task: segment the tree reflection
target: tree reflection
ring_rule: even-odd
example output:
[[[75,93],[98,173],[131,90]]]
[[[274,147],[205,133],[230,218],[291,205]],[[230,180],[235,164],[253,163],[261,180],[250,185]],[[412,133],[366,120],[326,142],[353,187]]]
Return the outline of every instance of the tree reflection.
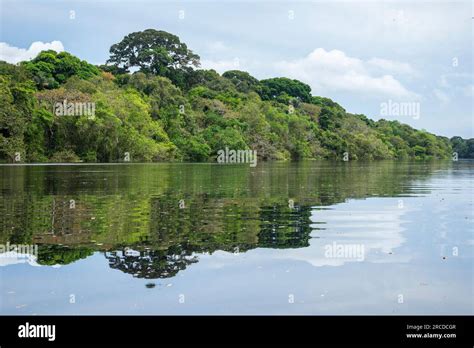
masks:
[[[219,251],[244,252],[257,248],[303,248],[309,245],[311,229],[310,215],[312,206],[329,206],[350,199],[359,199],[374,196],[401,196],[415,194],[414,190],[423,189],[421,184],[412,187],[412,183],[429,179],[432,173],[464,164],[449,162],[427,162],[417,163],[388,161],[367,163],[302,162],[298,163],[262,163],[256,169],[245,166],[221,166],[182,164],[105,166],[94,166],[94,172],[88,167],[77,166],[73,169],[66,167],[4,167],[0,181],[0,243],[39,244],[38,263],[46,265],[70,263],[97,252],[103,252],[111,267],[139,278],[151,279],[172,277],[189,265],[198,262],[198,254]],[[127,247],[137,252],[125,252]]]
[[[262,222],[258,240],[258,247],[283,248],[294,248],[305,247],[309,245],[310,234],[311,230],[310,223],[311,207],[307,206],[295,206],[291,208],[287,208],[279,206],[263,207],[260,214]]]
[[[140,278],[152,279],[159,278],[167,278],[175,276],[179,271],[183,270],[190,264],[198,262],[198,258],[185,248],[181,246],[174,246],[167,250],[148,250],[138,251],[133,249],[127,248],[120,250],[105,252],[105,257],[108,259],[110,268],[119,270],[125,273],[131,274],[135,277]]]

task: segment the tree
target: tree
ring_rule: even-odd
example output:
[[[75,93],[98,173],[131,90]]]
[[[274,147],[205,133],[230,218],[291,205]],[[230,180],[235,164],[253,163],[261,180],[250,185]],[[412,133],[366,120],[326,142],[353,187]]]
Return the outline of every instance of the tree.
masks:
[[[457,153],[459,158],[474,158],[474,138],[468,139],[464,139],[458,136],[457,136],[450,138],[450,142],[452,146],[453,150],[453,151]]]
[[[311,94],[311,87],[297,80],[293,80],[288,78],[281,77],[279,78],[273,78],[260,81],[260,85],[259,94],[263,100],[277,100],[284,103],[287,103],[291,101],[291,97],[296,98],[304,102],[310,102],[312,97]]]
[[[65,83],[68,78],[72,76],[76,76],[82,79],[88,79],[99,74],[100,72],[99,68],[80,59],[66,52],[58,53],[52,50],[47,50],[39,53],[32,61],[22,62],[22,64],[32,75],[38,89],[50,89],[59,87],[59,85]]]
[[[460,157],[474,157],[474,139],[447,138],[414,129],[397,121],[371,120],[364,115],[352,115],[332,99],[311,95],[311,87],[299,81],[281,77],[259,81],[246,72],[237,70],[226,71],[222,76],[214,70],[196,69],[200,59],[175,35],[151,29],[128,35],[120,42],[112,46],[109,65],[97,67],[65,52],[43,51],[34,60],[14,65],[0,61],[0,161],[26,161],[30,162],[59,161],[113,162],[124,160],[124,154],[128,153],[133,161],[166,161],[170,160],[207,161],[213,159],[217,151],[225,147],[256,150],[260,159],[342,158],[344,152],[350,152],[350,159],[416,158],[450,158],[455,150]],[[66,115],[54,112],[56,103],[66,101],[74,106],[89,103],[93,106],[92,116],[81,112]]]
[[[11,162],[16,161],[25,161],[26,148],[24,140],[24,136],[30,122],[32,112],[35,106],[34,91],[34,84],[27,78],[23,67],[16,66],[0,61],[0,159]]]
[[[118,43],[111,46],[110,51],[110,59],[106,62],[115,66],[119,69],[125,69],[120,71],[129,71],[130,68],[138,68],[145,73],[151,73],[170,78],[173,82],[179,86],[183,86],[185,81],[186,75],[196,67],[200,66],[200,57],[187,48],[186,44],[180,41],[179,37],[164,31],[160,31],[152,29],[148,29],[141,32],[135,32],[126,36]]]
[[[225,72],[222,76],[227,79],[231,81],[239,92],[247,93],[251,91],[256,91],[259,85],[259,81],[247,72],[236,70],[232,70]]]
[[[317,105],[321,107],[325,107],[329,109],[331,109],[338,112],[345,112],[345,109],[340,106],[339,104],[328,98],[317,96],[312,96],[311,99],[311,103],[315,105]],[[359,117],[366,117],[363,115],[359,115]]]
[[[106,72],[110,73],[114,75],[120,75],[128,73],[126,72],[128,71],[124,68],[121,68],[115,65],[108,65],[104,64],[102,65],[98,65],[97,67],[104,72]]]

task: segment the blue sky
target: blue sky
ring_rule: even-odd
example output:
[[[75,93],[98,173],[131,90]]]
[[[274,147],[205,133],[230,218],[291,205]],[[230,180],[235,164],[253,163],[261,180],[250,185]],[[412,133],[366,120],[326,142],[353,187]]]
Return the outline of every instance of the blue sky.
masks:
[[[248,1],[150,1],[70,0],[66,1],[38,0],[16,1],[0,0],[1,19],[0,42],[0,59],[15,63],[32,57],[42,49],[52,48],[67,51],[92,63],[101,64],[107,60],[110,46],[119,41],[128,33],[151,28],[167,31],[177,35],[195,52],[201,56],[202,67],[215,69],[221,73],[233,69],[246,70],[259,79],[281,76],[295,78],[310,84],[313,94],[332,98],[352,113],[362,113],[373,119],[381,118],[381,105],[388,103],[419,103],[420,112],[419,116],[389,114],[383,118],[394,119],[444,136],[474,137],[473,98],[473,14],[471,1]]]

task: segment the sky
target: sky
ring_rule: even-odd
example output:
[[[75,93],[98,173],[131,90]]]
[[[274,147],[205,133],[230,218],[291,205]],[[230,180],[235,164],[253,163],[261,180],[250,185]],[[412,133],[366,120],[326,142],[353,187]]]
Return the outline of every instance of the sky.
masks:
[[[93,64],[103,64],[108,59],[110,46],[120,41],[126,34],[150,28],[167,31],[176,35],[201,57],[202,68],[214,69],[220,73],[230,70],[244,70],[257,78],[286,77],[297,79],[311,85],[312,94],[331,98],[351,113],[364,114],[375,120],[382,118],[399,121],[436,134],[450,137],[457,135],[467,138],[474,137],[473,96],[473,1],[434,1],[277,1],[175,0],[171,1],[129,0],[0,0],[0,59],[13,63],[30,59],[43,49],[65,50]]]

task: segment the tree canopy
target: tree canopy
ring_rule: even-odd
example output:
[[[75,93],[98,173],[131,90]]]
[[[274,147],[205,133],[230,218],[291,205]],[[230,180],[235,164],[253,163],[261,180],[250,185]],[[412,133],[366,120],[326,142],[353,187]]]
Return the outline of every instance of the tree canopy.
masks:
[[[227,146],[236,149],[254,149],[261,159],[280,160],[313,158],[342,159],[346,152],[350,159],[414,159],[451,158],[455,150],[460,158],[473,156],[474,140],[457,137],[450,139],[412,128],[397,121],[371,120],[367,116],[347,113],[343,107],[331,99],[312,95],[310,86],[300,81],[282,77],[260,80],[243,71],[231,70],[221,75],[213,70],[196,69],[199,65],[199,57],[174,35],[150,29],[128,35],[119,43],[112,46],[109,64],[98,67],[81,60],[66,52],[43,51],[30,61],[15,65],[0,61],[0,161],[15,162],[20,153],[20,161],[35,162],[55,161],[114,162],[123,161],[126,152],[132,161],[209,161],[215,159],[217,151]],[[79,104],[94,103],[94,118],[87,115],[63,116],[55,114],[53,105],[67,101]]]
[[[68,78],[72,76],[76,76],[83,79],[87,79],[99,74],[100,70],[95,66],[84,61],[66,52],[62,52],[58,53],[52,50],[47,50],[39,53],[33,60],[22,63],[26,70],[32,74],[38,89],[49,89],[58,88],[61,84],[65,83]]]
[[[183,84],[185,76],[188,73],[195,67],[200,67],[200,57],[189,49],[185,43],[181,42],[177,36],[164,31],[152,29],[148,29],[140,32],[135,32],[127,35],[118,43],[110,47],[110,57],[107,63],[126,72],[133,68],[138,68],[141,72],[154,74],[168,77],[174,82],[179,85]]]
[[[234,84],[236,89],[240,92],[247,93],[251,91],[256,91],[259,85],[259,81],[254,77],[247,72],[236,70],[232,70],[225,72],[222,76],[230,81]]]
[[[263,100],[270,100],[275,99],[285,103],[289,101],[291,97],[299,99],[301,101],[309,103],[312,97],[311,94],[311,90],[310,86],[300,81],[283,77],[273,78],[260,81],[260,87],[259,94]]]

